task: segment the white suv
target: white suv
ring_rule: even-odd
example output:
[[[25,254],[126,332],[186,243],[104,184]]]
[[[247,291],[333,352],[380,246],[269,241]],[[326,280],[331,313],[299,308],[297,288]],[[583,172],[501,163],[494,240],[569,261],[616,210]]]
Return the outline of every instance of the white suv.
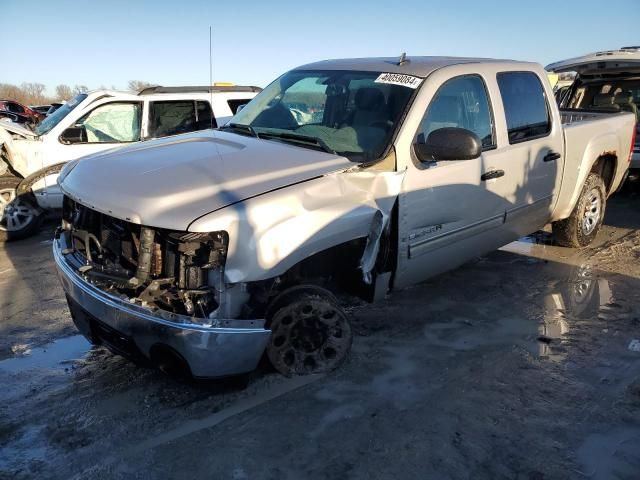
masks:
[[[260,91],[260,87],[224,85],[211,87],[148,87],[137,94],[117,91],[99,90],[77,95],[32,129],[6,121],[0,121],[0,240],[23,238],[36,230],[40,214],[45,210],[62,208],[62,196],[56,182],[58,172],[66,162],[87,155],[145,140],[213,128],[224,124]]]

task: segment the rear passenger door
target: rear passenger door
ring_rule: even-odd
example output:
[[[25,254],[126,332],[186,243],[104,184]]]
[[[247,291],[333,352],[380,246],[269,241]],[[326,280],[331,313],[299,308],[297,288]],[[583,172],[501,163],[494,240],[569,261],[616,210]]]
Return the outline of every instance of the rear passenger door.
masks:
[[[170,101],[151,101],[149,107],[148,138],[156,138],[192,132],[217,127],[209,102],[200,100],[172,100]]]
[[[500,148],[498,159],[504,166],[505,172],[517,186],[509,200],[505,227],[512,232],[514,238],[528,234],[542,227],[549,219],[560,185],[563,161],[562,154],[564,149],[562,128],[558,119],[554,119],[550,104],[553,99],[552,94],[548,96],[538,75],[531,71],[506,71],[497,73],[496,80],[502,102],[507,131],[506,145]],[[497,183],[488,187],[498,187]]]

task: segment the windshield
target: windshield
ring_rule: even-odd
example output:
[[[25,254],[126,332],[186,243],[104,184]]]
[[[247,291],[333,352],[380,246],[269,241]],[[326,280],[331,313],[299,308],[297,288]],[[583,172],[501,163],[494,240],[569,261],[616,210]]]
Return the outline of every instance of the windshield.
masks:
[[[34,128],[34,132],[38,135],[43,135],[47,133],[52,129],[64,118],[78,105],[85,99],[87,98],[87,94],[79,94],[61,106],[46,118]]]
[[[252,134],[261,138],[292,142],[304,147],[319,148],[342,155],[354,161],[370,161],[378,159],[384,153],[400,119],[421,80],[414,78],[410,86],[394,84],[380,72],[328,71],[293,71],[287,73],[271,84],[233,117],[226,127],[243,134]]]

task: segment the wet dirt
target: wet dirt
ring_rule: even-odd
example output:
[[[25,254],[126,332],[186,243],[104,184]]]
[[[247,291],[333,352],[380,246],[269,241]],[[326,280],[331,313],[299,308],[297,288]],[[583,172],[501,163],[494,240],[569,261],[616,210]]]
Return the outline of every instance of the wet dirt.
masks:
[[[154,370],[138,367],[97,347],[89,347],[72,325],[56,278],[45,231],[39,238],[6,246],[0,256],[0,478],[219,478],[242,479],[356,478],[451,479],[640,479],[640,353],[628,348],[640,336],[640,196],[628,194],[611,199],[605,226],[592,247],[579,251],[556,247],[548,232],[540,232],[421,285],[398,292],[379,304],[349,307],[355,335],[352,356],[338,371],[321,377],[283,378],[264,365],[242,381],[188,383],[175,381]]]

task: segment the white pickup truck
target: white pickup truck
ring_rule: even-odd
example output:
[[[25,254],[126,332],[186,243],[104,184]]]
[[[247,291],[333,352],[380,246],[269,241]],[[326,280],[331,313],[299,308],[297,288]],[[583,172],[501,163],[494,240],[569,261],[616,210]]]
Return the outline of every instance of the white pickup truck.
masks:
[[[543,68],[537,64],[484,58],[400,57],[325,61],[300,67],[281,76],[243,108],[223,129],[177,136],[68,163],[58,179],[65,196],[62,227],[55,234],[53,253],[74,320],[83,335],[129,357],[148,360],[169,370],[185,370],[197,377],[215,377],[251,371],[265,351],[276,369],[286,375],[324,371],[337,367],[350,350],[352,335],[349,320],[337,299],[355,294],[371,300],[453,268],[551,223],[559,244],[576,247],[590,244],[602,223],[607,197],[617,190],[628,168],[635,119],[632,114],[563,116],[557,108]]]
[[[98,90],[78,95],[55,111],[32,129],[6,121],[0,121],[0,240],[24,238],[36,230],[43,210],[62,208],[62,196],[56,182],[58,172],[67,161],[127,144],[219,126],[228,121],[239,108],[250,101],[261,89],[257,87],[217,86],[211,87],[149,87],[136,94],[116,91]]]

